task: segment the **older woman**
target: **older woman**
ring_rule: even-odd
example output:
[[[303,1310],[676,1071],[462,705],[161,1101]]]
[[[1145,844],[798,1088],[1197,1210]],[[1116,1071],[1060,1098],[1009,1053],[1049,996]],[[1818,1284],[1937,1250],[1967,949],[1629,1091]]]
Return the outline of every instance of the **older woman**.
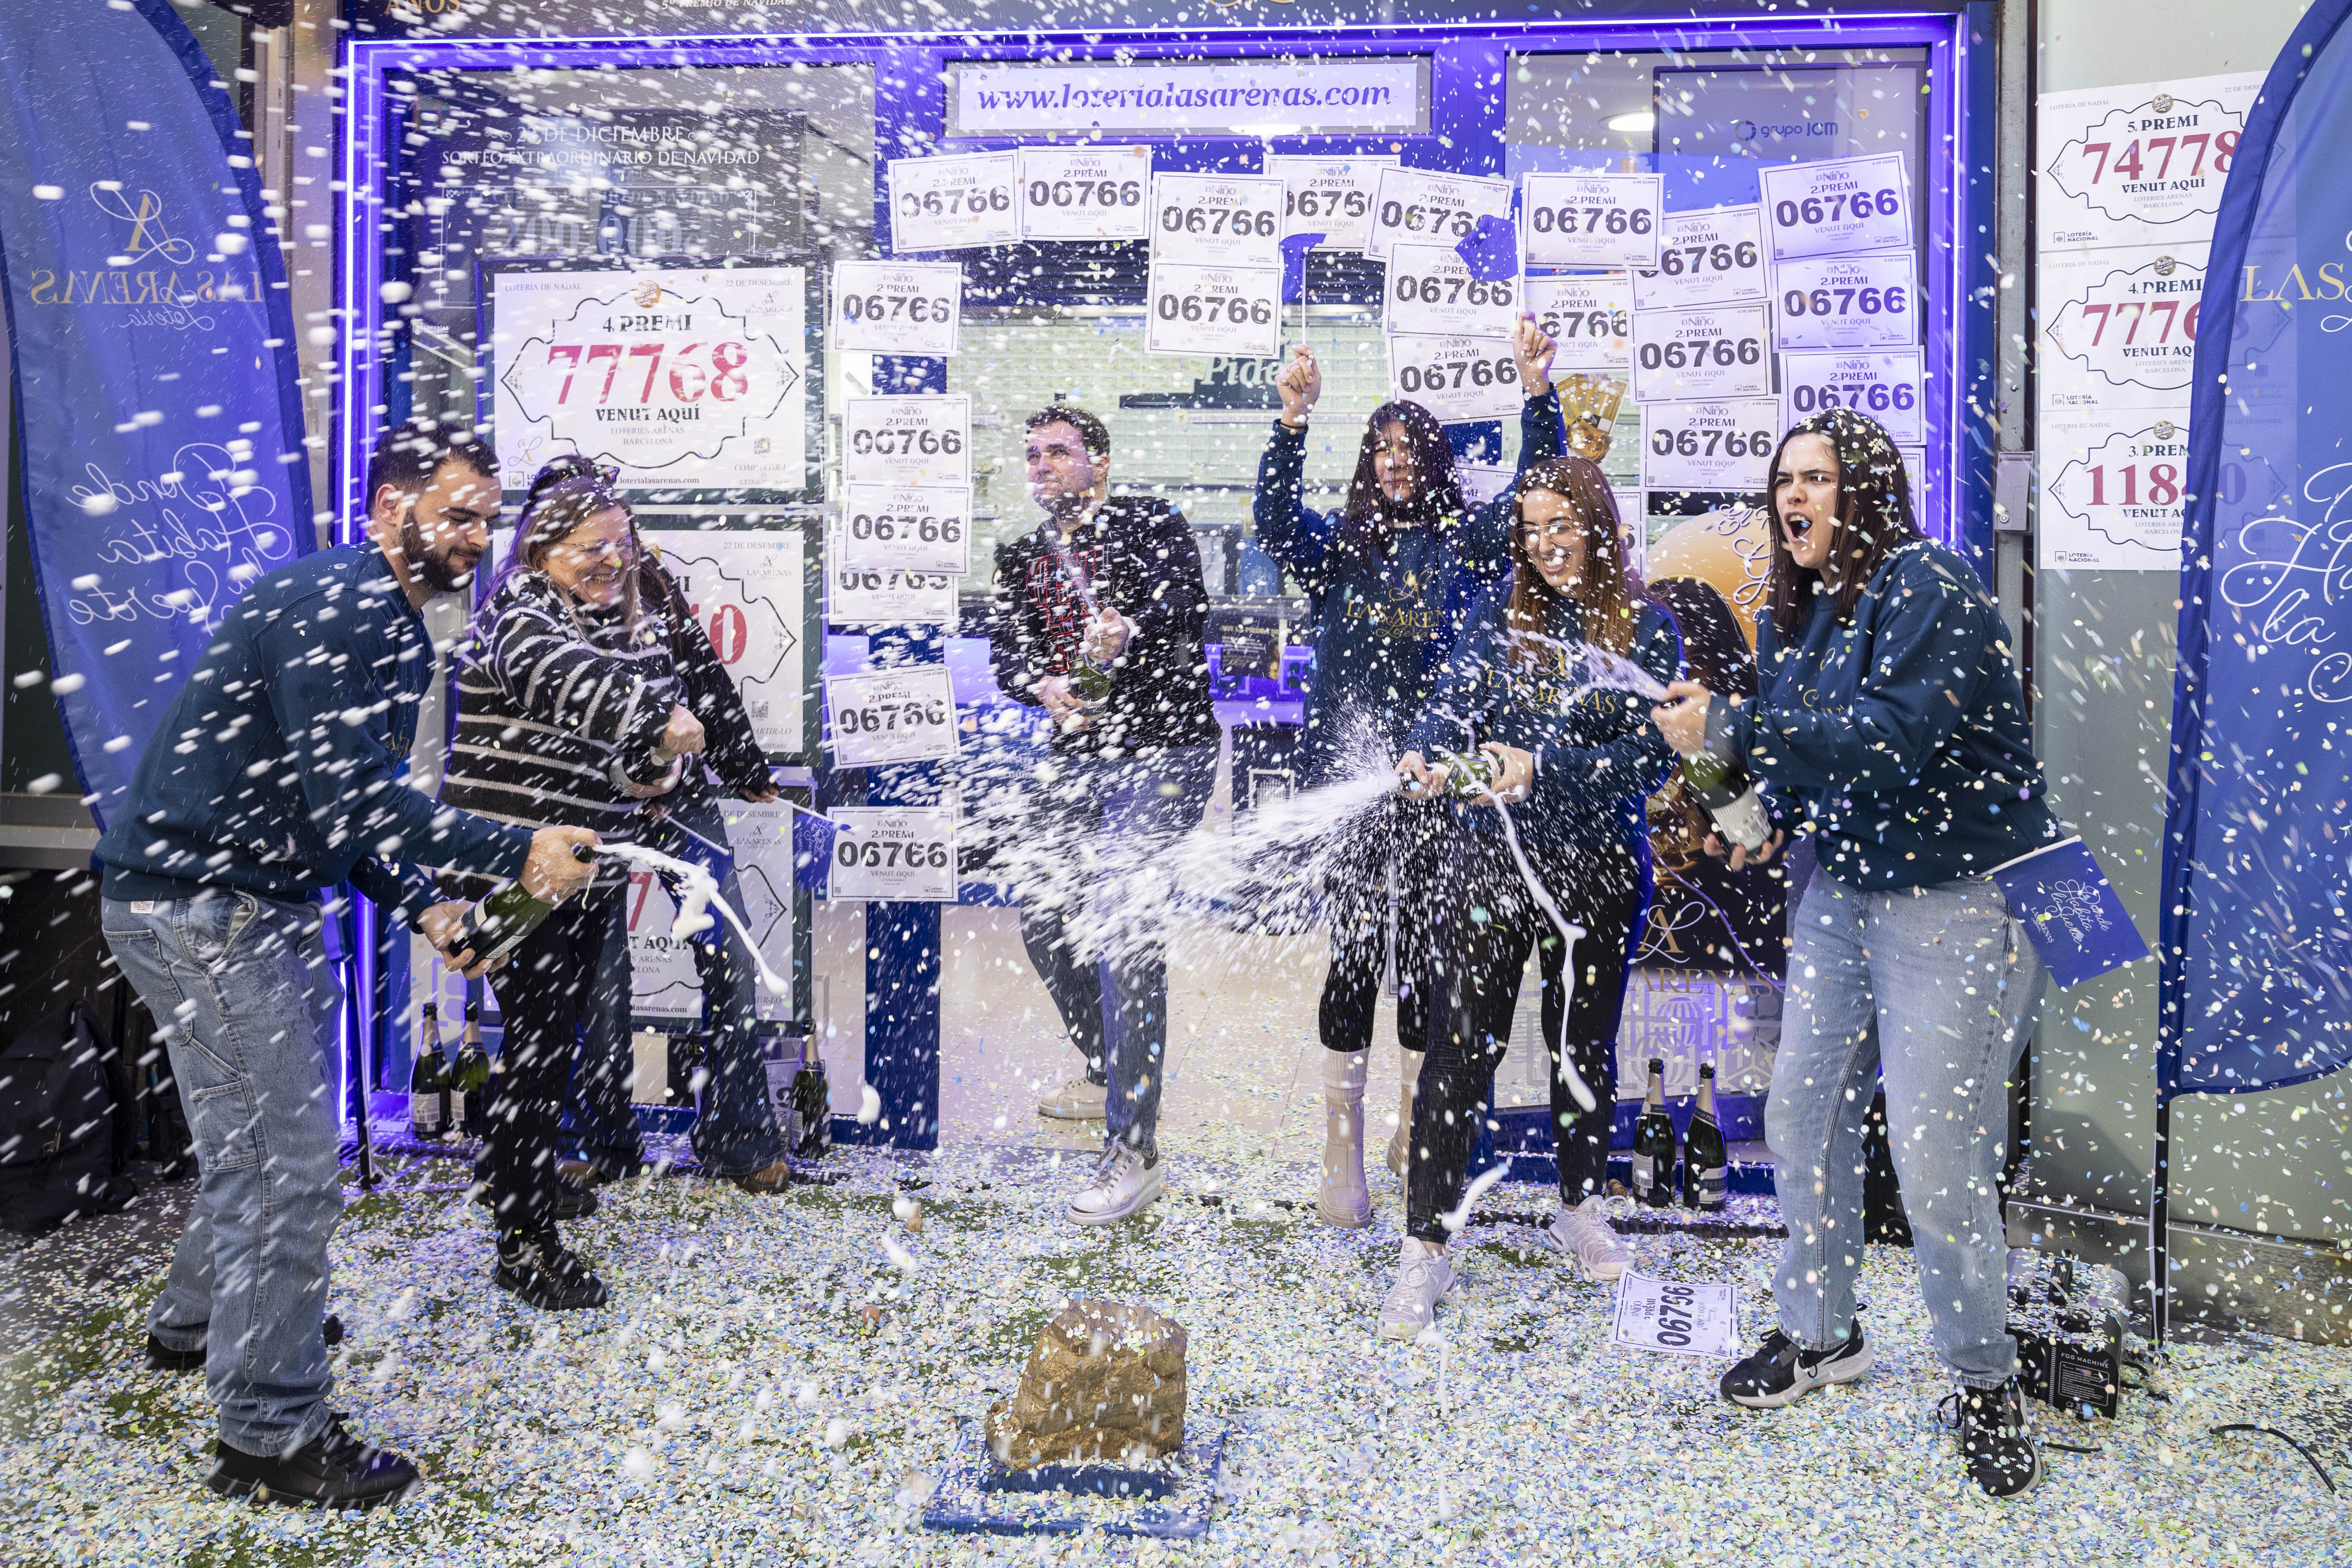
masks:
[[[683,703],[665,612],[638,595],[640,547],[629,509],[601,476],[586,473],[537,487],[520,521],[516,545],[475,622],[476,645],[457,679],[460,716],[443,793],[444,803],[508,823],[592,827],[605,843],[635,841],[643,824],[641,802],[676,785],[684,756],[702,748],[703,727]],[[489,1196],[499,1238],[495,1283],[542,1309],[593,1308],[606,1300],[604,1286],[562,1242],[556,1228],[555,1144],[564,1089],[610,925],[621,918],[625,879],[614,869],[545,918],[489,978],[505,1023],[504,1070],[489,1116]]]
[[[1885,432],[1865,416],[1841,408],[1808,418],[1784,437],[1769,469],[1774,521],[1769,614],[1758,626],[1759,691],[1751,701],[1726,702],[1695,683],[1676,683],[1653,717],[1676,752],[1738,763],[1764,779],[1776,827],[1755,852],[1733,845],[1731,865],[1769,858],[1790,826],[1815,833],[1820,867],[1790,918],[1789,990],[1766,1123],[1789,1239],[1774,1283],[1779,1326],[1720,1382],[1726,1398],[1748,1407],[1776,1407],[1871,1369],[1853,1297],[1862,1256],[1864,1117],[1883,1071],[1892,1145],[1937,1354],[1959,1385],[1952,1397],[1962,1455],[1975,1483],[1996,1498],[2024,1492],[2039,1476],[2006,1320],[2004,1228],[1996,1186],[2006,1147],[2011,1073],[2031,1032],[2044,971],[1989,873],[2057,839],[2003,622],[1966,561],[1922,535],[1913,517],[1905,467]]]

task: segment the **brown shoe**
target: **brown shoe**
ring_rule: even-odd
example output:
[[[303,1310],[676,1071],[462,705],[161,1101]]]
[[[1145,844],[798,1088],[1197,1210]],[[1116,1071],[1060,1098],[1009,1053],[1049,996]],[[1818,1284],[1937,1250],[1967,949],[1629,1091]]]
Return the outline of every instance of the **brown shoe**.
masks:
[[[593,1187],[603,1184],[604,1179],[597,1167],[588,1161],[578,1159],[562,1159],[556,1162],[556,1175],[584,1187]]]
[[[756,1171],[729,1178],[740,1188],[751,1194],[765,1195],[776,1193],[792,1184],[792,1174],[786,1162],[779,1160]]]

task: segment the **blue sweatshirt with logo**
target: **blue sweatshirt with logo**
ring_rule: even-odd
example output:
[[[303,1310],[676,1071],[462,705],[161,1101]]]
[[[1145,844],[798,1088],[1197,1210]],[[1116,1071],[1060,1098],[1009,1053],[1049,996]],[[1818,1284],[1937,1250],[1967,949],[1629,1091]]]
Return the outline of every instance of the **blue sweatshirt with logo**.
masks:
[[[1922,540],[1900,548],[1879,565],[1848,622],[1839,622],[1832,595],[1817,596],[1796,645],[1784,647],[1769,616],[1759,622],[1757,696],[1737,705],[1717,697],[1709,707],[1706,746],[1717,756],[1744,758],[1784,827],[1805,822],[1819,833],[1819,863],[1843,883],[1871,890],[1927,886],[1989,873],[1995,866],[2057,841],[2062,835],[2048,807],[2005,623],[1968,564],[1941,544]]]
[[[99,841],[102,896],[116,900],[189,899],[212,888],[299,903],[346,879],[396,918],[412,915],[433,898],[424,864],[509,877],[520,874],[530,853],[530,831],[440,807],[402,776],[435,661],[425,623],[373,545],[320,550],[258,578],[229,609],[202,659],[171,701],[136,770],[129,800]]]
[[[1508,570],[1507,536],[1515,512],[1515,489],[1439,527],[1389,530],[1373,549],[1349,549],[1342,540],[1347,523],[1342,511],[1318,512],[1302,505],[1307,433],[1276,422],[1258,470],[1254,517],[1258,541],[1306,591],[1315,625],[1315,674],[1306,701],[1300,782],[1307,788],[1328,781],[1339,770],[1359,723],[1397,756],[1479,592]],[[1558,394],[1549,392],[1523,404],[1518,471],[1566,453]]]
[[[1622,689],[1578,690],[1559,647],[1538,646],[1533,665],[1514,644],[1507,616],[1513,580],[1508,576],[1481,595],[1406,746],[1427,758],[1491,741],[1531,752],[1537,771],[1527,802],[1512,808],[1515,824],[1529,847],[1561,852],[1589,852],[1646,841],[1645,799],[1662,785],[1673,765],[1672,754],[1650,716],[1652,700]],[[1681,664],[1681,641],[1673,621],[1656,605],[1639,601],[1628,659],[1662,684],[1675,679]],[[1579,644],[1586,636],[1577,605],[1554,601],[1543,634],[1559,644]],[[1474,831],[1500,832],[1500,820],[1491,805],[1456,804],[1459,822]]]

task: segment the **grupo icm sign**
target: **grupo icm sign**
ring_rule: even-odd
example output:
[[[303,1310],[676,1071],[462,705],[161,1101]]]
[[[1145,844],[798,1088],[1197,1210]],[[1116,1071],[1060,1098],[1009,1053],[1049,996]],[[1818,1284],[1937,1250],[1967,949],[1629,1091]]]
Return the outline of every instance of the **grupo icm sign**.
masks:
[[[1429,61],[1424,58],[1046,65],[952,64],[949,67],[949,137],[1037,135],[1094,130],[1142,132],[1212,130],[1272,132],[1360,131],[1423,131],[1428,128]]]

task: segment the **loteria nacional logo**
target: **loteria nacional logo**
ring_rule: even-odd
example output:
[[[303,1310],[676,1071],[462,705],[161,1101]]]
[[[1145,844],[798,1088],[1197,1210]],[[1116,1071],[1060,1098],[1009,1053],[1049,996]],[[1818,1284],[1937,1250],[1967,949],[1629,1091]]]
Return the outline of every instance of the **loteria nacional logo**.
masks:
[[[198,244],[174,232],[176,225],[162,198],[152,189],[132,190],[116,179],[91,183],[87,197],[105,221],[112,247],[88,268],[37,268],[31,273],[27,298],[32,306],[115,307],[126,308],[125,325],[208,331],[217,324],[216,308],[227,304],[258,305],[264,286],[257,271],[231,266],[229,259],[248,250],[243,214],[231,215],[229,230],[214,236],[213,248],[200,256]]]

